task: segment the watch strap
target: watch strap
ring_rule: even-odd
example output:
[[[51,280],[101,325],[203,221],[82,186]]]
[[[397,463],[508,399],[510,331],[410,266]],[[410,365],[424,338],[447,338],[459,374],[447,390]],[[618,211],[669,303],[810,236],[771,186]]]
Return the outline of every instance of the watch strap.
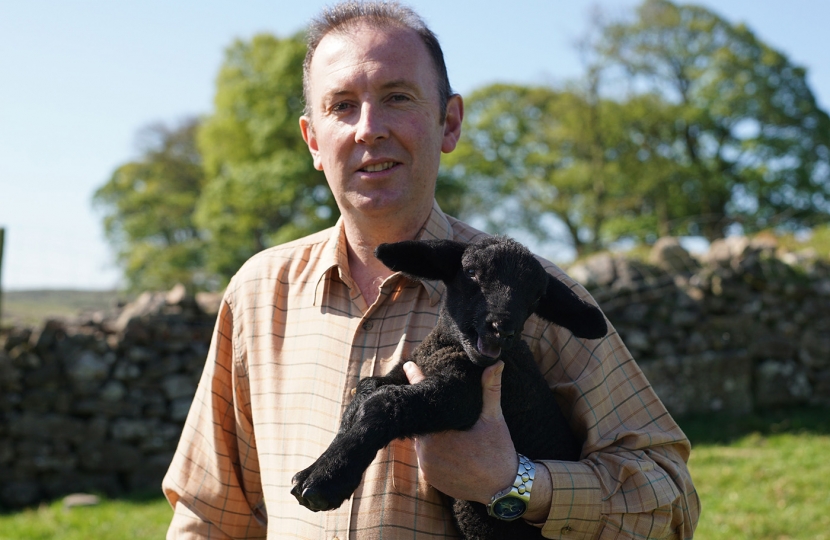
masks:
[[[517,453],[519,460],[517,474],[513,484],[493,496],[487,507],[488,515],[502,520],[511,521],[517,519],[523,515],[528,508],[533,481],[535,477],[535,465],[529,458]]]

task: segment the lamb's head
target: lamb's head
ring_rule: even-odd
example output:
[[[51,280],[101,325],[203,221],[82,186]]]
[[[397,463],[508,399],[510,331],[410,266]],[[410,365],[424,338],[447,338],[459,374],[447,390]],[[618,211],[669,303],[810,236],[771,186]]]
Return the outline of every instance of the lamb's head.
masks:
[[[598,308],[582,300],[563,283],[548,274],[537,259],[523,245],[504,237],[489,237],[474,243],[468,244],[446,240],[412,241],[379,245],[375,254],[386,266],[416,279],[441,280],[447,285],[443,309],[447,319],[472,361],[484,367],[495,363],[503,350],[507,350],[519,340],[526,320],[533,313],[570,330],[578,337],[593,339],[604,336],[607,330],[604,317]]]

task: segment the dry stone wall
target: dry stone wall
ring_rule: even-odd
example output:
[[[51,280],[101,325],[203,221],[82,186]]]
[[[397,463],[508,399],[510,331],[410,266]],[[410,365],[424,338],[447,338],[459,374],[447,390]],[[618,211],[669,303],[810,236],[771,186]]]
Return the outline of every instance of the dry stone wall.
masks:
[[[809,404],[830,405],[830,258],[808,251],[797,253],[780,251],[773,239],[736,237],[714,242],[707,253],[695,259],[674,239],[662,239],[655,244],[648,264],[617,255],[600,254],[570,268],[570,273],[589,288],[673,415],[719,411],[739,414],[765,408]]]
[[[50,320],[39,329],[13,328],[0,337],[0,507],[18,507],[76,492],[91,491],[115,496],[127,492],[157,490],[175,449],[206,357],[215,318],[178,288],[168,293],[145,293],[113,319],[98,314],[76,321]]]
[[[158,489],[177,442],[208,351],[219,298],[189,298],[180,286],[167,293],[144,293],[137,301],[109,315],[101,313],[71,321],[48,320],[38,329],[14,328],[0,332],[0,507],[19,507],[83,490],[111,494]],[[707,254],[693,258],[675,239],[660,239],[646,263],[621,255],[601,254],[573,266],[567,270],[590,289],[642,367],[654,388],[674,415],[714,411],[742,414],[756,409],[803,404],[830,404],[830,257],[809,253],[782,253],[772,241],[732,238],[714,243]]]

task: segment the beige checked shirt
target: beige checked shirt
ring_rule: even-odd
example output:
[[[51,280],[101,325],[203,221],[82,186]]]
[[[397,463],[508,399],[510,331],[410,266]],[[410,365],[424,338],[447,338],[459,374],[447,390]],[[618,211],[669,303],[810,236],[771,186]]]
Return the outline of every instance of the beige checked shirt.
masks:
[[[290,492],[292,475],[311,464],[332,441],[351,390],[361,378],[384,374],[420,342],[435,325],[443,283],[412,281],[397,273],[384,281],[378,300],[369,307],[349,276],[343,226],[263,251],[247,262],[230,282],[220,311],[204,372],[176,453],[162,486],[175,511],[167,538],[366,539],[457,538],[444,496],[421,480],[411,440],[394,442],[379,452],[354,495],[337,510],[314,513],[299,505]],[[699,513],[699,501],[686,466],[691,446],[651,388],[613,328],[604,340],[585,341],[573,337],[571,332],[532,316],[523,333],[573,427],[585,441],[580,462],[545,462],[553,481],[553,502],[542,532],[548,538],[691,538]],[[419,237],[469,241],[484,234],[442,213],[436,205]],[[549,271],[587,298],[589,294],[553,264],[545,262]]]

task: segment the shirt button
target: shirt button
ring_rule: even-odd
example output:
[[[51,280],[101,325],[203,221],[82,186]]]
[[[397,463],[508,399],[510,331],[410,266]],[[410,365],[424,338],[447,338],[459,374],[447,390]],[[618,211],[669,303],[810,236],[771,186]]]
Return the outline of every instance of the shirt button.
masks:
[[[373,321],[369,320],[367,320],[362,326],[364,330],[368,331],[372,329],[374,325]]]
[[[567,525],[561,529],[562,534],[563,533],[567,533],[572,531],[573,529],[569,526]]]

